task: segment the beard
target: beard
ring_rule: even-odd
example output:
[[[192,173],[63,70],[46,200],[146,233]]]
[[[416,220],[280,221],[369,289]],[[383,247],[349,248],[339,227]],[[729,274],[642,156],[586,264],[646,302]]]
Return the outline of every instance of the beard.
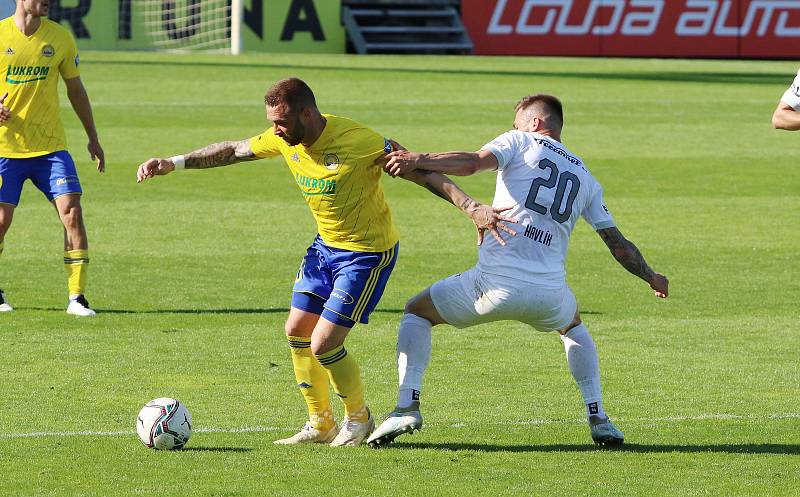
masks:
[[[301,143],[305,136],[305,128],[299,118],[298,118],[295,124],[293,134],[287,134],[282,137],[287,144],[291,146],[295,146]]]

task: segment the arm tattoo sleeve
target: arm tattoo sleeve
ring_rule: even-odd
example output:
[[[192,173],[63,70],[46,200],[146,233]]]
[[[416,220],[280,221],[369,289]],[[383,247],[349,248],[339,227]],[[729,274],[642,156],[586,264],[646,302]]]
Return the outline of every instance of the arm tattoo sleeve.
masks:
[[[256,158],[249,147],[246,141],[227,141],[210,145],[185,155],[185,167],[188,169],[203,169],[223,166],[246,160],[252,160]]]
[[[649,266],[638,249],[633,243],[626,239],[616,227],[598,230],[598,233],[610,250],[615,259],[628,271],[649,283],[652,279],[655,273]]]

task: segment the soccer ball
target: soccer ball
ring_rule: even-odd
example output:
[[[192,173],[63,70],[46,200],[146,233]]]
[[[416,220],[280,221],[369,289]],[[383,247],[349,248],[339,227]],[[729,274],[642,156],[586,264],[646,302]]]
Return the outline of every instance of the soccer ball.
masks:
[[[190,438],[192,431],[192,418],[187,408],[178,400],[171,398],[157,398],[147,403],[138,414],[136,425],[137,433],[143,444],[149,448],[164,450],[181,449]]]

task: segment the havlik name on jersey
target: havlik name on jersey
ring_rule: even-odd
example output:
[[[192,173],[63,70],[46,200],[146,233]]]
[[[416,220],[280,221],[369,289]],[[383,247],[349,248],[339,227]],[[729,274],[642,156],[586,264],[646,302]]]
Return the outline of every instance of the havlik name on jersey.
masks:
[[[297,183],[300,187],[304,196],[323,195],[330,195],[335,194],[336,184],[336,180],[328,180],[308,177],[296,172],[295,177]]]
[[[544,245],[550,247],[553,237],[552,233],[535,227],[531,225],[527,225],[524,232],[524,236],[540,243]]]
[[[43,80],[47,78],[50,68],[49,66],[17,66],[9,64],[7,67],[6,82],[12,84],[23,84],[40,80]]]

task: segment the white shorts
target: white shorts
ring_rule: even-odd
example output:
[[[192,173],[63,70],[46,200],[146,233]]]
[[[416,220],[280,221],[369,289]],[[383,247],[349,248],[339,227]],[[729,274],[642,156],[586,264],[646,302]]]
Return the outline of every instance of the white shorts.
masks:
[[[562,329],[571,323],[577,310],[576,298],[566,283],[560,286],[533,284],[511,278],[485,273],[474,267],[463,273],[454,275],[434,283],[429,291],[434,305],[441,317],[454,327],[464,328],[484,323],[503,320],[515,320],[529,325],[540,331],[550,331]]]

